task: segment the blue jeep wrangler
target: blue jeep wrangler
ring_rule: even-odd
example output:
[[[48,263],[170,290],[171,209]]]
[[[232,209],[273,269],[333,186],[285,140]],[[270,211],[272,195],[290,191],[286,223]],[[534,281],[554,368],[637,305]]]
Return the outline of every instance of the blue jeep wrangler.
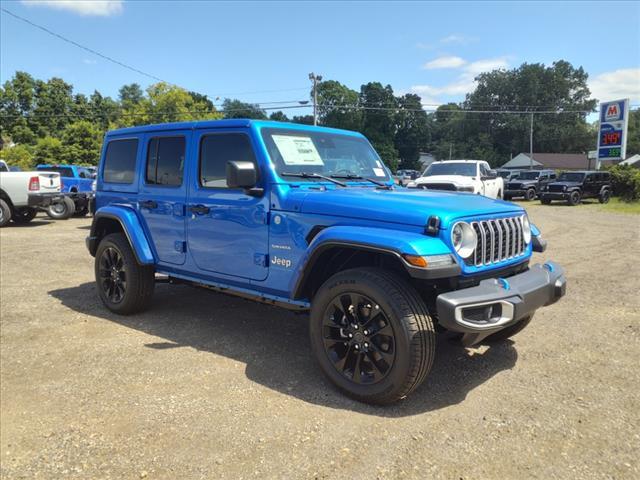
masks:
[[[397,187],[376,152],[361,134],[321,127],[239,119],[145,126],[115,130],[106,135],[97,179],[96,212],[86,246],[95,258],[95,274],[99,294],[106,307],[119,314],[132,314],[148,307],[152,298],[156,272],[172,283],[190,284],[310,314],[310,345],[324,374],[344,392],[361,401],[386,405],[406,396],[424,380],[433,363],[436,332],[455,331],[465,345],[508,338],[526,327],[537,308],[554,303],[566,292],[562,267],[552,262],[529,265],[532,251],[543,251],[547,245],[520,206],[467,193],[414,190]]]
[[[39,164],[36,168],[41,171],[51,171],[60,173],[61,179],[61,192],[68,194],[69,198],[73,201],[75,209],[73,213],[77,216],[85,216],[89,211],[89,204],[94,194],[92,188],[93,179],[94,175],[88,167],[64,164],[58,165]],[[58,205],[53,205],[46,213],[53,218],[57,218],[62,206]]]

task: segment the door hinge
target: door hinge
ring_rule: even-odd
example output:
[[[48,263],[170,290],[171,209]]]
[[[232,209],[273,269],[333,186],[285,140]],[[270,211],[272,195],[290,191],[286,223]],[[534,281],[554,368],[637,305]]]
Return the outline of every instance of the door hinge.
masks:
[[[182,253],[185,253],[186,251],[186,242],[184,241],[175,241],[174,243],[174,247],[175,251]]]
[[[267,267],[268,265],[268,255],[266,254],[265,254],[258,253],[254,254],[254,264],[258,266]]]

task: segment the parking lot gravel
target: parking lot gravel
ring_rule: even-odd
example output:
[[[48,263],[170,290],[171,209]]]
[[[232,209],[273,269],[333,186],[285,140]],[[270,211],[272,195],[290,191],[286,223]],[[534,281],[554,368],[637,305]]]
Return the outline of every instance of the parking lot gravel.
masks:
[[[152,310],[140,315],[118,318],[100,304],[93,282],[93,262],[84,245],[91,218],[54,222],[40,216],[29,225],[4,227],[0,234],[0,473],[2,478],[320,478],[441,478],[445,479],[508,478],[640,478],[640,216],[604,212],[596,205],[546,206],[524,204],[549,243],[548,251],[533,260],[554,259],[567,269],[568,295],[553,306],[540,310],[531,325],[511,341],[465,349],[445,336],[438,340],[435,366],[424,384],[407,399],[390,407],[373,407],[347,399],[325,381],[310,354],[306,316],[207,291],[182,286],[158,285]]]

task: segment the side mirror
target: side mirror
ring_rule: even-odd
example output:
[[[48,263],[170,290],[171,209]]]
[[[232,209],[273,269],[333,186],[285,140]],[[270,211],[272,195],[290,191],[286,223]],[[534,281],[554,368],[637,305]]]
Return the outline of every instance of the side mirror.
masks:
[[[226,176],[227,186],[230,188],[240,188],[244,189],[248,195],[255,196],[261,196],[264,192],[262,188],[256,188],[255,186],[257,182],[257,170],[255,164],[252,162],[240,161],[228,161],[226,167]]]
[[[494,170],[489,170],[485,176],[482,178],[487,179],[496,179],[497,177],[498,176],[496,171]]]
[[[255,166],[252,162],[240,161],[228,161],[226,167],[226,174],[227,186],[230,188],[245,188],[245,189],[254,187],[257,181],[257,172]]]

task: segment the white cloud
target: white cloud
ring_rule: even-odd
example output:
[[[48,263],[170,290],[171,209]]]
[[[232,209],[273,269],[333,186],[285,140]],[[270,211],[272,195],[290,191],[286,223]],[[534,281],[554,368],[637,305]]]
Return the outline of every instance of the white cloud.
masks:
[[[437,105],[446,103],[438,98],[442,96],[455,97],[461,97],[470,92],[475,88],[475,77],[481,73],[497,69],[504,69],[509,67],[508,57],[499,57],[479,60],[472,62],[468,62],[460,57],[442,57],[445,58],[455,58],[459,60],[460,73],[449,83],[439,86],[435,86],[427,84],[411,86],[410,91],[421,96],[423,103],[431,105]]]
[[[428,70],[437,69],[450,69],[457,68],[461,67],[467,63],[464,59],[456,56],[443,56],[430,61],[425,64],[423,68]]]
[[[640,68],[629,68],[627,69],[621,69],[600,74],[589,80],[588,85],[591,92],[592,96],[600,101],[614,100],[624,98],[630,98],[631,102],[636,102],[640,101]]]
[[[86,16],[108,16],[120,14],[123,10],[123,0],[22,0],[22,3],[30,7],[44,7],[67,11]]]

